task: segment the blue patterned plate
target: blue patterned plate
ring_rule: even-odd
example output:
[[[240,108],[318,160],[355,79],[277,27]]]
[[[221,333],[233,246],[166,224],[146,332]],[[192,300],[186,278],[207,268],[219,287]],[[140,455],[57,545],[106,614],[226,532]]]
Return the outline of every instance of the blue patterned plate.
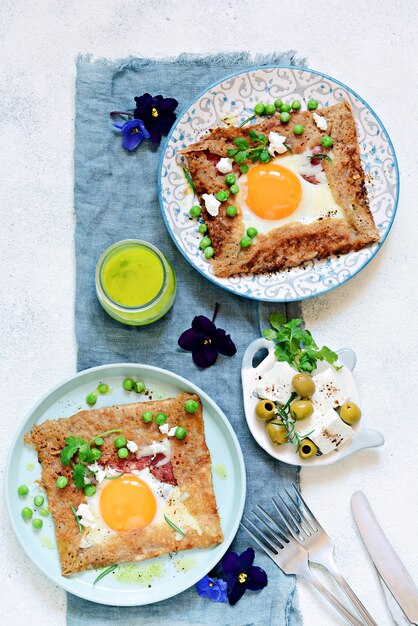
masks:
[[[221,287],[239,295],[260,301],[283,302],[299,301],[325,293],[346,282],[364,268],[376,254],[386,239],[395,216],[399,192],[399,172],[393,145],[382,123],[368,104],[346,85],[324,74],[307,69],[285,66],[255,67],[230,76],[211,86],[197,97],[177,120],[168,137],[165,152],[161,155],[159,177],[159,196],[162,213],[170,235],[185,258],[204,276]],[[381,236],[381,243],[367,246],[360,251],[307,263],[300,267],[272,274],[239,276],[225,279],[214,276],[211,263],[201,254],[195,221],[189,220],[188,211],[195,202],[182,169],[186,162],[178,152],[191,143],[199,140],[208,129],[221,125],[228,119],[234,124],[238,124],[250,116],[257,101],[273,101],[278,98],[288,101],[297,98],[307,100],[313,98],[319,100],[321,106],[329,106],[345,100],[350,101],[356,120],[362,163],[366,175],[370,207]]]

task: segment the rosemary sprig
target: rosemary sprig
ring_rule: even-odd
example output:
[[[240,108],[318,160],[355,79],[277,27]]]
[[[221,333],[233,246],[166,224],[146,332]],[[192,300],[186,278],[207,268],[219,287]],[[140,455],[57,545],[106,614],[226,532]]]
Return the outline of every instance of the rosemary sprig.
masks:
[[[70,504],[70,508],[73,513],[77,523],[78,527],[80,533],[82,533],[82,526],[81,524],[75,508],[72,504]]]
[[[99,574],[96,578],[93,583],[93,586],[98,582],[104,577],[113,571],[119,566],[115,565],[111,565]]]
[[[240,128],[242,127],[250,121],[254,119],[256,117],[255,113],[248,118],[246,119],[238,125],[238,128]]]
[[[117,479],[121,477],[126,473],[124,472],[122,472],[122,473],[115,476],[105,476],[105,479],[110,480]]]
[[[183,167],[183,172],[188,183],[190,187],[194,194],[196,193],[196,189],[191,176],[190,172],[187,167]]]
[[[288,433],[287,438],[288,441],[296,446],[296,451],[299,451],[303,441],[305,439],[311,434],[312,434],[313,430],[306,434],[301,436],[295,428],[296,421],[291,415],[290,406],[292,401],[297,397],[297,393],[293,392],[292,393],[288,400],[284,406],[278,408],[278,412],[282,423],[276,422],[272,422],[278,425],[284,425]]]
[[[328,154],[319,153],[321,154],[309,155],[307,157],[308,159],[313,160],[317,159],[320,160],[326,160],[330,162],[331,163],[333,162],[331,156],[330,158]]]
[[[164,516],[165,521],[169,524],[169,526],[172,528],[177,532],[183,537],[185,536],[185,533],[180,529],[165,515]]]

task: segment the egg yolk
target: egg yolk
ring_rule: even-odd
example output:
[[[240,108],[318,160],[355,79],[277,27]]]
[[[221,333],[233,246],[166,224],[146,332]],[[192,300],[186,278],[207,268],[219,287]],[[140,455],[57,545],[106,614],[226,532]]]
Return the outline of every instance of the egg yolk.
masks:
[[[100,511],[103,519],[110,528],[116,531],[126,531],[135,528],[143,528],[151,523],[155,515],[157,507],[155,498],[151,490],[147,484],[135,475],[131,474],[127,474],[124,476],[116,479],[110,480],[108,485],[105,486],[101,494],[100,503]]]
[[[277,220],[288,216],[295,211],[298,206],[302,196],[302,186],[297,176],[290,170],[278,164],[272,163],[270,164],[258,165],[251,169],[248,174],[248,189],[246,201],[249,207],[255,214],[264,219],[269,220]]]

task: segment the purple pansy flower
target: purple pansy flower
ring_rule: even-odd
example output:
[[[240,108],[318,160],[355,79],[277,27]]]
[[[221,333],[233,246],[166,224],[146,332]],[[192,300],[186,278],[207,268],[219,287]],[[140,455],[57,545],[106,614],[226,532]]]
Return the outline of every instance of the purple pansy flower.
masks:
[[[159,144],[161,140],[161,135],[167,135],[173,124],[176,118],[174,111],[178,105],[178,101],[173,98],[163,98],[163,95],[151,96],[148,92],[139,97],[135,97],[136,107],[134,111],[134,117],[143,121],[147,130],[150,134],[150,140],[155,144]]]
[[[218,603],[226,602],[227,596],[227,584],[224,580],[211,578],[210,576],[205,576],[196,584],[197,592],[199,596],[207,598],[213,602],[220,602]]]
[[[263,589],[267,585],[268,581],[266,572],[261,568],[253,565],[255,554],[253,548],[249,548],[239,555],[234,552],[227,553],[222,560],[222,566],[227,584],[227,592],[228,600],[231,605],[235,605],[244,594],[247,589],[255,591]]]
[[[151,134],[146,130],[143,121],[136,119],[125,122],[115,122],[112,124],[122,132],[122,146],[129,151],[133,151],[142,143],[143,139],[149,139]]]
[[[215,313],[212,320],[202,315],[196,316],[193,320],[191,328],[183,332],[178,340],[178,344],[182,349],[192,352],[192,357],[195,364],[199,367],[204,368],[213,365],[216,361],[219,353],[226,356],[233,356],[236,352],[236,347],[231,338],[223,329],[216,327],[214,323],[219,307],[218,303],[215,308]]]

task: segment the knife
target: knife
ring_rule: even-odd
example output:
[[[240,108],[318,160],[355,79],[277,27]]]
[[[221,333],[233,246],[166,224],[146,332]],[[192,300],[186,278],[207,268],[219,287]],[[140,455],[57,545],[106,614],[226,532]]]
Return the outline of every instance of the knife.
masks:
[[[376,518],[366,497],[363,492],[359,491],[353,494],[351,501],[354,518],[363,541],[376,568],[383,581],[402,610],[412,624],[418,624],[418,591],[411,576],[399,558],[383,532]]]

